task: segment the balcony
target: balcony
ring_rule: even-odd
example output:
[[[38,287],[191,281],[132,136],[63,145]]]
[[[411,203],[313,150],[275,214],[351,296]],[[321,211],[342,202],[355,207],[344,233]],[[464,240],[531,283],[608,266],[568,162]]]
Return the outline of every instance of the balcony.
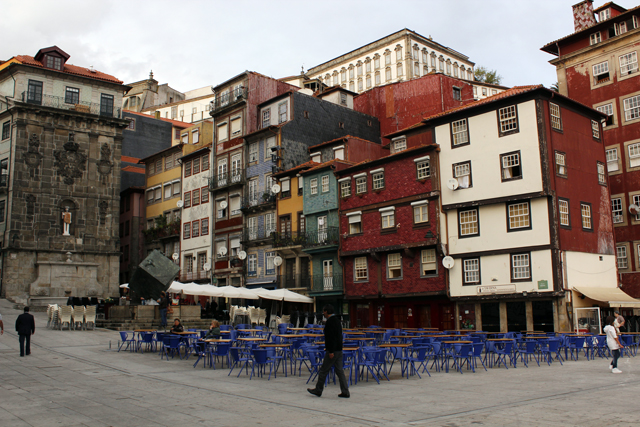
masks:
[[[265,210],[271,208],[275,208],[276,198],[276,194],[272,193],[269,190],[264,192],[257,192],[249,195],[242,198],[241,203],[241,209],[244,213]]]
[[[327,275],[321,274],[319,275],[314,275],[312,278],[312,283],[311,292],[316,293],[343,293],[343,278],[341,274],[337,274]]]
[[[210,281],[210,272],[202,270],[198,271],[189,271],[185,269],[180,271],[179,278],[178,280],[183,283],[186,283],[198,280],[205,280]]]
[[[175,221],[167,224],[164,216],[162,216],[161,219],[156,219],[155,225],[153,228],[142,230],[145,237],[145,241],[147,244],[154,241],[172,238],[180,238],[181,222],[179,221]]]
[[[242,241],[244,245],[263,245],[268,243],[272,240],[272,236],[275,232],[275,227],[268,227],[260,226],[258,227],[246,227],[243,232],[243,239]]]
[[[291,232],[279,233],[275,232],[272,236],[273,240],[272,245],[274,249],[279,249],[291,247],[296,246],[303,246],[306,242],[306,233]]]
[[[22,93],[22,101],[31,104],[83,113],[93,114],[108,117],[121,118],[121,108],[114,108],[113,105],[86,102],[70,103],[64,102],[66,98],[48,95],[42,95],[39,97],[29,97],[26,91]]]
[[[219,174],[214,174],[209,180],[209,191],[214,192],[220,189],[237,185],[242,185],[246,182],[245,171],[241,169],[238,169],[231,172],[226,172]]]
[[[242,102],[246,101],[248,94],[248,88],[243,87],[239,87],[231,91],[227,91],[220,94],[212,101],[211,116],[217,114]]]
[[[307,274],[304,275],[300,274],[289,276],[280,276],[278,279],[279,283],[279,287],[288,289],[295,288],[299,289],[303,288],[308,290],[311,289],[312,278]]]
[[[303,249],[310,250],[321,248],[325,249],[328,247],[337,246],[339,243],[339,227],[329,227],[316,231],[307,231],[305,240],[302,244]]]

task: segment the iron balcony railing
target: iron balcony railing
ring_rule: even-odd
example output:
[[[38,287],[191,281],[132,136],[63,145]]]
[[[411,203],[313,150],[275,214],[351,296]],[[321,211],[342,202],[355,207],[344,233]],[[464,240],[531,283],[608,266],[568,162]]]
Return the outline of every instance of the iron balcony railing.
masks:
[[[339,227],[326,227],[328,228],[320,229],[317,231],[307,231],[305,240],[302,244],[304,249],[308,249],[316,247],[338,245],[339,243]]]
[[[181,270],[179,275],[180,279],[179,282],[185,283],[196,280],[210,279],[210,272],[204,271],[205,270],[195,271]]]
[[[213,192],[218,189],[235,185],[243,185],[245,182],[245,171],[242,169],[237,169],[230,172],[226,172],[218,174],[214,174],[209,180],[209,191]]]
[[[244,87],[240,87],[233,90],[226,91],[221,93],[212,101],[212,105],[211,114],[215,114],[219,111],[235,105],[246,100],[248,95],[248,89]]]
[[[266,227],[262,226],[254,227],[245,227],[243,234],[243,243],[246,244],[266,239],[271,239],[274,232],[275,234],[275,225],[272,227]]]
[[[309,290],[312,282],[311,276],[307,274],[297,274],[290,276],[280,276],[279,278],[280,288],[303,288]]]
[[[273,233],[273,239],[272,246],[275,248],[279,248],[304,245],[306,241],[306,233],[290,232],[286,232],[282,233]]]
[[[80,101],[72,103],[64,102],[66,101],[64,97],[53,96],[49,95],[35,95],[29,96],[26,91],[22,93],[22,101],[26,103],[67,110],[104,116],[117,118],[121,118],[121,108],[114,108],[113,105],[93,103]]]
[[[343,291],[343,279],[341,274],[322,274],[318,275],[314,275],[312,279],[312,292],[330,292]]]
[[[265,191],[263,192],[259,192],[251,193],[247,196],[244,196],[241,201],[241,210],[245,210],[253,208],[261,207],[265,207],[269,205],[275,205],[276,199],[276,194],[272,193],[269,191]]]

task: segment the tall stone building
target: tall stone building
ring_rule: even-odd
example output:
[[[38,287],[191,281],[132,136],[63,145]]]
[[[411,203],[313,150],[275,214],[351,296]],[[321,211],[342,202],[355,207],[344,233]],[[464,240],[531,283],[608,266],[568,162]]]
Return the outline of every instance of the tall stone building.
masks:
[[[11,300],[41,306],[49,302],[64,302],[69,297],[106,297],[118,294],[119,247],[118,228],[122,132],[129,122],[120,118],[123,93],[129,88],[116,78],[93,69],[68,64],[69,55],[57,47],[39,49],[35,56],[19,55],[0,63],[0,124],[2,128],[0,155],[5,181],[0,197],[5,227],[2,236],[2,282],[1,295]]]

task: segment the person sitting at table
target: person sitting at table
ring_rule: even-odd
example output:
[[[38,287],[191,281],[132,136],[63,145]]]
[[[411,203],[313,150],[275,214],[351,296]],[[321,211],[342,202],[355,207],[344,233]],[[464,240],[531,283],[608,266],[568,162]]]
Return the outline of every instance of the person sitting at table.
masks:
[[[181,320],[177,318],[174,320],[174,324],[169,332],[174,333],[184,332],[184,328],[180,321]]]
[[[216,319],[211,322],[211,325],[209,330],[203,339],[218,339],[221,337],[220,326],[219,328],[219,323]]]

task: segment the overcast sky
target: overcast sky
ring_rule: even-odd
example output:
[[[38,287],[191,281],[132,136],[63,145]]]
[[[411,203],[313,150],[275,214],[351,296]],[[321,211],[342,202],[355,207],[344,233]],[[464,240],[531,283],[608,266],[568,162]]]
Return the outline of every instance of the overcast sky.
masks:
[[[5,60],[20,54],[34,55],[40,48],[56,45],[68,53],[72,64],[87,67],[91,65],[128,83],[145,79],[152,69],[157,80],[181,91],[219,84],[247,69],[277,78],[300,73],[301,67],[310,68],[404,28],[408,28],[468,56],[476,65],[498,70],[504,85],[509,86],[543,83],[547,87],[557,80],[554,67],[547,62],[554,57],[539,50],[543,45],[573,32],[572,5],[580,0],[329,0],[308,2],[297,0],[184,0],[180,1],[150,0],[23,0],[10,2],[2,0],[3,22],[0,26],[0,59]],[[640,0],[616,0],[617,4],[629,8],[639,5]],[[594,7],[600,7],[607,0],[595,0]]]

